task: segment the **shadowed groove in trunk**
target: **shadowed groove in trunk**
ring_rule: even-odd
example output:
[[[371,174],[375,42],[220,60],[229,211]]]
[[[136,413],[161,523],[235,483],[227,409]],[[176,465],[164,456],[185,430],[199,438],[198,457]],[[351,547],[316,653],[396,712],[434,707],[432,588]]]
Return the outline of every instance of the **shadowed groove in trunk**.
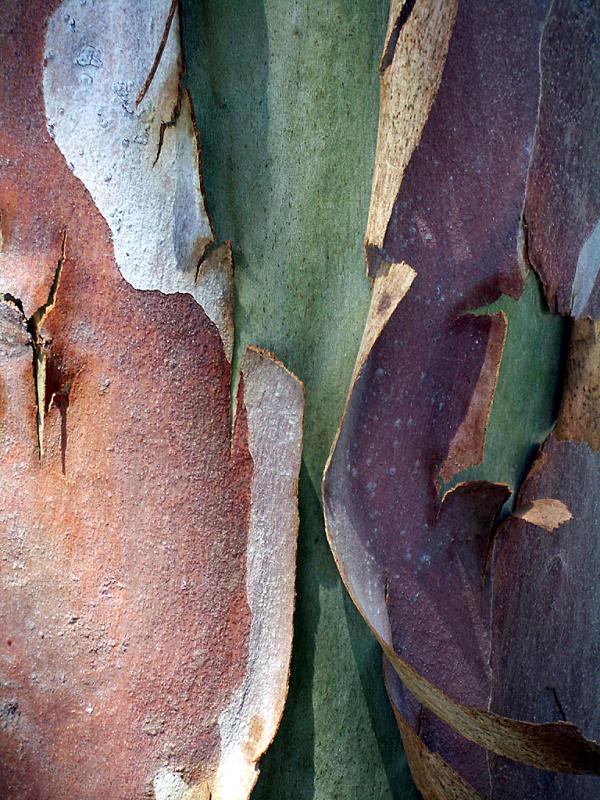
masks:
[[[234,371],[247,340],[273,348],[305,383],[307,394],[304,459],[300,490],[301,522],[297,588],[296,631],[289,698],[280,733],[265,759],[254,797],[304,800],[377,796],[383,800],[412,800],[415,795],[381,677],[380,653],[342,587],[324,536],[319,488],[325,459],[339,420],[369,304],[370,287],[364,273],[363,239],[370,196],[379,102],[378,64],[385,33],[387,3],[340,0],[325,4],[313,0],[229,2],[183,0],[183,33],[187,70],[184,79],[193,97],[201,136],[204,185],[217,240],[232,239],[236,273],[236,349]]]

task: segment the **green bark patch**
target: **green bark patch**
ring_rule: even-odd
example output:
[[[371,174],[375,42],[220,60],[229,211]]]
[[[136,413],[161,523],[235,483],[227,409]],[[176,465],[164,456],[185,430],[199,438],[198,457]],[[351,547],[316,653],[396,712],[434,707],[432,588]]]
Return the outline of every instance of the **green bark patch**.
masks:
[[[385,33],[388,3],[365,0],[262,2],[209,0],[201,4],[183,1],[186,82],[192,94],[202,140],[202,164],[206,196],[218,241],[232,240],[236,271],[236,338],[234,372],[246,345],[251,342],[272,350],[306,385],[304,466],[300,486],[300,537],[298,561],[296,627],[289,699],[279,734],[264,759],[254,797],[296,800],[371,797],[383,800],[411,800],[416,797],[382,681],[380,652],[343,588],[324,536],[320,491],[322,472],[342,411],[370,300],[370,285],[365,276],[363,244],[371,186],[379,104],[378,61]]]
[[[568,324],[566,319],[549,311],[538,276],[530,269],[522,296],[517,300],[504,295],[492,304],[480,308],[469,313],[490,315],[502,311],[507,318],[507,332],[501,364],[487,427],[483,460],[480,464],[461,471],[443,490],[464,482],[483,480],[508,484],[512,493],[504,508],[503,514],[513,510],[517,492],[530,467],[538,449],[552,430],[557,418],[568,337]]]

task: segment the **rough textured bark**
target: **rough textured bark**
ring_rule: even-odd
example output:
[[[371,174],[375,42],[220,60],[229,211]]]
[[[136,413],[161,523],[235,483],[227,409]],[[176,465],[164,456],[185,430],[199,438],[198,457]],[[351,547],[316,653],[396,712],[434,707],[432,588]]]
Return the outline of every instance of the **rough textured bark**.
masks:
[[[178,10],[170,2],[61,3],[44,0],[28,4],[4,3],[0,12],[1,59],[0,196],[3,247],[0,256],[1,411],[0,724],[0,795],[7,800],[32,798],[247,798],[257,775],[255,765],[274,735],[285,701],[291,645],[303,394],[300,383],[266,351],[249,348],[244,356],[234,428],[231,433],[232,263],[228,244],[206,251],[214,239],[202,196],[198,144],[189,97],[182,89]]]
[[[388,686],[418,787],[426,797],[596,797],[599,778],[568,774],[600,775],[598,683],[592,655],[597,649],[597,483],[598,465],[593,443],[597,417],[596,336],[594,302],[597,286],[597,159],[600,14],[597,4],[583,2],[417,3],[393,3],[382,63],[380,128],[366,250],[374,291],[366,338],[324,483],[325,514],[331,545],[347,587],[386,652]],[[566,384],[557,428],[543,444],[523,486],[464,478],[484,460],[486,431],[498,386],[496,381],[511,323],[497,314],[471,313],[505,295],[519,299],[531,268],[540,276],[549,308],[574,318]],[[388,295],[386,318],[381,315],[381,289],[393,271],[401,271],[408,280]],[[415,83],[422,87],[414,102],[396,88]],[[510,520],[499,526],[508,500],[517,507]]]

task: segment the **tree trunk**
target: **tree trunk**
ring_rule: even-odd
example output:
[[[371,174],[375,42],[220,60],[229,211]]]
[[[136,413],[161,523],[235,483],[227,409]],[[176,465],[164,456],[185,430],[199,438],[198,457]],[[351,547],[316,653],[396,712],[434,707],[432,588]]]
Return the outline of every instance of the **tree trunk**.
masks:
[[[597,647],[598,635],[598,287],[600,10],[595,0],[390,0],[291,0],[33,0],[0,8],[0,447],[0,538],[0,797],[4,800],[116,800],[377,799],[596,798],[600,784]]]

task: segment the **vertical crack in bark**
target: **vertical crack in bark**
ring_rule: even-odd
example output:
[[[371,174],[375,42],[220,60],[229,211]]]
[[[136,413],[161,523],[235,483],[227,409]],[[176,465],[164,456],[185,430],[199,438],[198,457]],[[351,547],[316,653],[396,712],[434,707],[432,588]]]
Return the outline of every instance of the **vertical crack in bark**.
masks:
[[[567,722],[567,718],[561,703],[557,692],[554,686],[550,686],[549,689],[552,695],[560,715],[563,722]]]
[[[61,470],[64,477],[66,474],[66,455],[68,434],[67,431],[67,416],[70,400],[71,391],[75,382],[86,366],[82,366],[66,380],[62,388],[52,392],[48,401],[46,413],[50,412],[52,408],[56,408],[60,414],[61,422],[60,438],[61,456]],[[46,381],[46,395],[48,392],[48,387]]]
[[[386,45],[385,50],[380,63],[380,72],[383,73],[391,64],[393,60],[399,35],[403,27],[407,22],[416,4],[416,0],[406,0],[399,13]]]
[[[47,301],[35,311],[27,321],[27,328],[31,338],[33,353],[33,374],[35,387],[37,436],[40,460],[44,458],[44,429],[46,385],[46,342],[42,330],[43,324],[48,314],[53,308],[55,304],[65,258],[66,238],[66,229],[62,235],[61,251]]]
[[[22,301],[8,292],[1,295],[2,301],[14,307],[22,317],[29,336],[29,341],[33,351],[33,360],[32,364],[36,403],[36,423],[38,446],[40,461],[44,458],[44,429],[46,394],[46,374],[47,370],[46,343],[42,330],[45,319],[55,305],[65,257],[66,241],[66,229],[62,234],[61,250],[47,300],[28,318],[25,313]],[[68,384],[69,390],[73,379]]]
[[[182,74],[180,74],[177,97],[177,99],[169,119],[165,121],[161,121],[159,132],[159,138],[156,155],[153,163],[153,167],[158,161],[162,151],[164,140],[165,132],[167,128],[176,126],[182,107],[182,99],[184,90],[187,94],[187,91],[182,88],[181,82]],[[193,108],[190,101],[190,107],[192,115],[192,123],[196,134],[198,137],[198,133],[193,112]]]
[[[552,313],[556,314],[556,303],[551,304],[547,286],[543,278],[542,272],[538,268],[531,257],[530,248],[530,244],[529,227],[524,208],[521,215],[520,229],[521,235],[521,254],[526,268],[534,272],[542,287],[544,296],[549,309]]]
[[[172,0],[165,24],[163,32],[154,60],[146,78],[136,98],[136,108],[141,103],[147,92],[153,80],[161,60],[170,32],[175,13],[178,7],[178,0]]]
[[[137,108],[145,97],[151,85],[161,61],[171,30],[174,17],[179,5],[179,0],[172,0],[163,31],[153,62],[146,78],[136,98],[135,104]],[[184,69],[183,54],[184,49],[180,48],[181,56],[178,79],[177,92],[177,97],[170,116],[167,120],[161,121],[159,132],[159,140],[153,166],[158,162],[163,147],[165,131],[168,127],[174,127],[177,123],[181,111],[183,92],[182,82]],[[197,128],[193,113],[193,106],[190,99],[190,106],[194,130],[198,136]]]

